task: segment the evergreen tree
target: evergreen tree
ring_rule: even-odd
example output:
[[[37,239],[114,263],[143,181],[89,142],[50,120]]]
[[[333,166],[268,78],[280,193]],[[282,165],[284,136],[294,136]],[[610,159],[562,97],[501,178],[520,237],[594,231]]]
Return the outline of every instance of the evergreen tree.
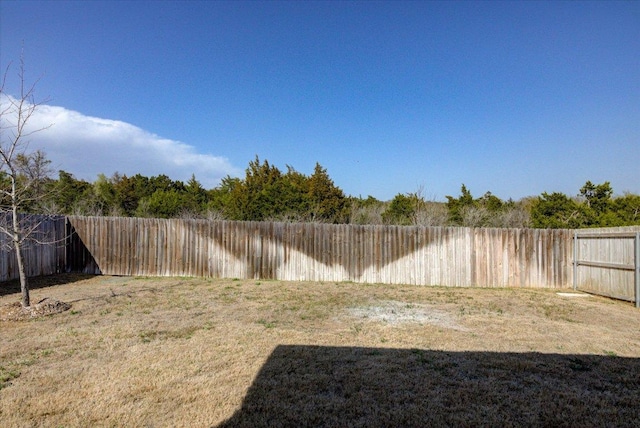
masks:
[[[349,214],[347,200],[342,190],[336,186],[329,176],[326,170],[318,163],[316,163],[313,174],[309,178],[309,188],[308,193],[311,206],[311,214],[313,219],[333,223],[343,223],[347,221]]]
[[[250,162],[246,172],[245,179],[241,186],[234,187],[233,192],[233,196],[240,209],[240,220],[250,220],[259,221],[276,217],[286,211],[283,202],[282,195],[283,191],[282,174],[278,168],[269,164],[266,159],[262,164],[257,156],[255,160]]]
[[[204,212],[208,199],[208,193],[196,179],[193,173],[186,185],[183,200],[183,211],[194,214],[198,214]]]
[[[464,222],[464,211],[469,208],[475,205],[473,197],[471,193],[463,183],[461,189],[461,195],[457,198],[450,196],[446,196],[447,200],[447,206],[449,213],[449,219],[453,225],[462,225]]]
[[[116,199],[118,205],[125,215],[130,216],[134,216],[141,200],[146,197],[150,197],[153,193],[148,178],[139,174],[129,177],[125,175],[121,176],[115,174],[112,178]]]
[[[80,202],[82,200],[87,198],[92,193],[92,187],[89,182],[75,179],[70,173],[60,170],[57,181],[55,181],[52,187],[52,199],[59,212],[65,214],[72,214]]]
[[[217,212],[226,219],[233,220],[241,220],[243,216],[239,202],[234,196],[240,194],[243,183],[241,179],[227,175],[221,180],[221,184],[215,188],[207,191],[207,197],[208,201],[206,205],[206,211]]]
[[[392,199],[387,208],[382,215],[383,220],[385,224],[404,225],[410,225],[415,224],[416,208],[416,198],[409,195],[401,194],[399,193]]]
[[[558,192],[548,193],[544,192],[532,205],[531,210],[531,219],[533,227],[538,228],[579,228],[584,227],[586,223],[584,215],[578,203],[564,194]]]

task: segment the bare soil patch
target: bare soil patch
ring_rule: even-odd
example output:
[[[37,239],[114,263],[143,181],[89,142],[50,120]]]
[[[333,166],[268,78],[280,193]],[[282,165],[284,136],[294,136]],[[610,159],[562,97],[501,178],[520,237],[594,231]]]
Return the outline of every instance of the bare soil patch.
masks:
[[[68,302],[70,310],[44,317],[18,317],[0,322],[0,426],[28,426],[247,426],[638,426],[640,412],[640,312],[630,304],[598,297],[581,298],[563,297],[554,290],[508,289],[465,289],[337,283],[291,283],[271,281],[67,276],[43,278],[47,285],[34,284],[33,301]],[[19,300],[18,292],[1,292],[5,284],[0,284],[0,307],[3,314]]]
[[[23,307],[20,302],[11,303],[0,307],[0,321],[17,321],[35,318],[60,313],[70,309],[72,305],[58,300],[48,298],[44,298],[39,302],[28,307]]]
[[[438,309],[436,305],[427,305],[394,301],[380,301],[376,305],[366,306],[359,306],[349,309],[348,314],[356,318],[360,318],[366,321],[379,322],[395,325],[410,323],[415,324],[429,324],[434,326],[459,330],[465,330],[454,319],[455,317],[448,312]]]

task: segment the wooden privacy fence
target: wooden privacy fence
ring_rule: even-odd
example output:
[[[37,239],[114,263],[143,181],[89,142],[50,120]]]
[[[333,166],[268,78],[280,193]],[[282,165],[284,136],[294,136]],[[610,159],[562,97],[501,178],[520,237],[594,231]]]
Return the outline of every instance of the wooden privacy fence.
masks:
[[[568,288],[572,283],[573,232],[569,230],[445,228],[437,227],[333,225],[325,224],[299,224],[268,222],[246,222],[95,217],[74,217],[67,218],[73,233],[70,245],[69,263],[71,268],[110,275],[187,276],[227,278],[326,281],[347,281],[377,283],[456,286],[511,287],[545,287]]]
[[[421,285],[509,287],[533,287],[574,288],[583,291],[635,302],[640,308],[640,227],[577,230],[435,228],[391,226],[372,226],[181,220],[94,217],[24,216],[19,217],[24,224],[34,226],[32,238],[25,243],[23,251],[28,276],[45,275],[70,270],[117,275],[188,276],[323,281],[347,281],[377,283],[401,283]],[[18,277],[17,265],[10,238],[0,233],[0,282]],[[5,226],[10,216],[0,216]]]
[[[64,216],[24,215],[20,215],[19,220],[25,229],[30,231],[30,238],[23,243],[23,254],[25,265],[25,273],[29,277],[51,274],[64,271],[66,264],[66,221]],[[19,274],[12,238],[4,233],[0,233],[0,282],[18,278]],[[0,222],[3,229],[10,230],[11,214],[1,214]]]
[[[574,284],[574,289],[591,293],[634,302],[636,307],[640,307],[640,226],[623,228],[592,230],[576,230],[574,234]]]

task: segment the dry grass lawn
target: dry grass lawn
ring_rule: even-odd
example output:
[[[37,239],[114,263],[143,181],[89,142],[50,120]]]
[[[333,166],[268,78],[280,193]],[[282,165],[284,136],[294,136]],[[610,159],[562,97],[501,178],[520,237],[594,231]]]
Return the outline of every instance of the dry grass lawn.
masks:
[[[114,426],[187,427],[324,426],[640,426],[640,311],[628,303],[597,297],[562,297],[552,290],[512,289],[465,289],[337,283],[286,283],[277,281],[137,278],[71,275],[63,275],[33,280],[32,300],[36,302],[46,297],[72,304],[71,309],[54,315],[23,320],[0,321],[0,427]],[[15,283],[0,284],[0,318],[10,312],[11,304],[19,299]]]

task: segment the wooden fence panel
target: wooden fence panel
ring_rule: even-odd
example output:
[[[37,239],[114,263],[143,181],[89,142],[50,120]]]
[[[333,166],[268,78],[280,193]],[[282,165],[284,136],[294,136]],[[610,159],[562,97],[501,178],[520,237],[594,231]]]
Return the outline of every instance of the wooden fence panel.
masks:
[[[542,287],[549,288],[566,287],[570,286],[571,274],[572,252],[571,232],[566,230],[518,229],[474,229],[476,262],[475,277],[474,283],[485,286],[510,287]]]
[[[66,233],[65,218],[61,216],[27,215],[20,215],[19,220],[26,228],[34,227],[30,235],[31,239],[25,240],[22,248],[26,275],[29,277],[54,274],[65,270],[66,262],[66,244],[65,239]],[[16,258],[11,238],[5,234],[0,234],[0,281],[5,281],[19,277]],[[3,215],[2,222],[7,226],[11,220],[11,215]]]
[[[34,276],[74,269],[90,273],[115,275],[186,276],[323,281],[344,281],[425,285],[507,287],[542,287],[567,288],[573,285],[574,231],[530,229],[485,229],[402,226],[344,225],[151,219],[100,217],[68,217],[53,218],[41,216],[38,232],[44,241],[58,242],[54,245],[27,244],[24,252],[28,276]],[[603,269],[592,266],[576,266],[578,289],[632,301],[634,293],[634,272],[628,269]],[[582,260],[629,266],[634,264],[634,239],[580,239],[575,249]],[[0,281],[16,278],[18,274],[13,252],[3,249],[0,253]],[[578,233],[639,232],[640,227],[583,230]],[[0,246],[10,243],[6,236],[1,236]]]
[[[638,255],[636,255],[636,242],[640,227],[636,226],[613,228],[587,229],[576,231],[575,255],[577,262],[575,269],[575,281],[574,286],[579,290],[623,300],[638,302],[636,286],[636,272]]]
[[[190,276],[319,281],[347,281],[377,283],[402,283],[420,285],[511,287],[567,287],[571,285],[572,235],[570,231],[523,229],[488,229],[354,225],[300,224],[265,222],[247,222],[89,217],[70,217],[69,221],[95,261],[95,272],[116,275]],[[84,271],[91,271],[91,266],[83,266]]]

